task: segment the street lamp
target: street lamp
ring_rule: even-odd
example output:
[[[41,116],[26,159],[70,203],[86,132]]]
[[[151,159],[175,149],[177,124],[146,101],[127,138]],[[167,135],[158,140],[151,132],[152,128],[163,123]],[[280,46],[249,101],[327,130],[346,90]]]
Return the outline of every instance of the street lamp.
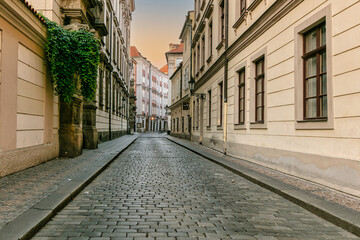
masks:
[[[202,98],[200,99],[204,99],[206,98],[206,94],[202,93],[196,93],[194,92],[195,82],[193,78],[191,78],[190,82],[189,80],[190,93],[192,96],[195,95],[198,97]]]
[[[190,79],[189,84],[190,90],[190,94],[193,95],[194,94],[195,82],[193,78],[191,76]]]

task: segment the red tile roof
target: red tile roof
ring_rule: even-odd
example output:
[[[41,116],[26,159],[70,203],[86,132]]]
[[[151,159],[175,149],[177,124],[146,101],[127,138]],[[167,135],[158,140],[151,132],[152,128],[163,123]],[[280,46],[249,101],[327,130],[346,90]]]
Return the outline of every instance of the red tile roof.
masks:
[[[135,46],[131,46],[130,49],[130,53],[131,57],[135,57],[133,58],[138,57],[143,57],[141,55]]]
[[[165,54],[172,53],[183,53],[183,44],[179,44],[181,45],[179,47],[168,52]]]
[[[25,0],[20,0],[37,18],[44,24],[46,24],[45,19],[33,8],[35,7],[32,7],[30,3],[29,3]]]
[[[160,71],[167,75],[168,73],[168,65],[167,64],[161,68]]]

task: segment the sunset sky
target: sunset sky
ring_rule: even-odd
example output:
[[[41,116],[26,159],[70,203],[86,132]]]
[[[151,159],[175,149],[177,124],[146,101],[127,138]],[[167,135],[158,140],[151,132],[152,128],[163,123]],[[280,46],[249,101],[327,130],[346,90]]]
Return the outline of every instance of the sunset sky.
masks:
[[[133,14],[133,20],[131,28],[131,45],[136,46],[140,53],[154,64],[159,69],[166,64],[165,52],[169,51],[169,43],[180,43],[179,36],[181,31],[188,11],[192,10],[194,2],[193,0],[135,0],[135,11]]]

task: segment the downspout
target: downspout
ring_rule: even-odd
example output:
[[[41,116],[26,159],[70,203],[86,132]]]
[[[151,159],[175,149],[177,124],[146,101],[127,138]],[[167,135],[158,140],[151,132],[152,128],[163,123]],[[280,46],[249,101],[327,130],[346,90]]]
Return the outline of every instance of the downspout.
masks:
[[[109,140],[112,140],[111,129],[111,123],[112,103],[112,87],[111,89],[112,83],[112,71],[110,71],[109,88]],[[112,58],[111,60],[112,55],[111,51],[112,47],[112,40],[113,20],[113,13],[111,13],[111,19],[110,34],[109,53],[110,51],[109,58],[110,64],[112,64]]]
[[[180,101],[182,98],[182,88],[183,80],[182,76],[183,72],[182,69],[183,65],[181,63],[180,76]],[[181,124],[182,132],[183,135],[184,131],[183,126],[186,124],[183,124],[185,120],[185,117]],[[181,121],[183,117],[183,108],[181,105]]]
[[[190,34],[190,80],[189,78],[190,82],[192,78],[192,43],[193,39],[192,32],[192,25],[188,23],[187,24],[188,28],[189,26]],[[191,119],[190,124],[193,120],[192,112],[193,114],[193,110],[192,97],[190,92],[190,101],[189,105],[191,106],[190,109],[190,114],[188,115],[192,116]],[[192,133],[193,125],[191,124],[191,126],[187,126],[190,128],[189,131],[190,136],[190,140],[192,140]],[[188,122],[189,124],[189,121]]]
[[[150,126],[151,126],[150,122],[151,118],[151,107],[152,103],[151,94],[152,90],[151,87],[152,79],[151,72],[151,68],[152,66],[150,62],[149,61],[150,66],[149,64],[149,108],[148,123],[148,131],[150,131]]]
[[[224,74],[224,128],[223,126],[224,132],[224,140],[223,138],[224,144],[224,148],[223,150],[226,155],[227,149],[226,150],[227,143],[227,131],[228,103],[228,59],[227,55],[229,38],[228,24],[229,26],[228,20],[229,22],[229,2],[228,0],[224,0],[225,8],[225,55]]]

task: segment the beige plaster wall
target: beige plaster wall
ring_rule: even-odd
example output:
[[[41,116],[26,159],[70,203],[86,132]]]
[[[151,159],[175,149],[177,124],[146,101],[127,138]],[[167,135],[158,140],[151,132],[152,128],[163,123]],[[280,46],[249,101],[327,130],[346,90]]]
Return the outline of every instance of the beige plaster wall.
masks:
[[[205,102],[202,116],[205,130],[202,137],[203,144],[222,151],[226,150],[227,154],[239,157],[332,187],[360,196],[360,128],[360,84],[357,77],[360,72],[360,64],[358,60],[360,55],[360,18],[358,13],[360,9],[360,2],[355,0],[344,1],[330,0],[315,0],[311,1],[297,1],[300,3],[261,35],[254,39],[229,62],[228,81],[228,102],[227,143],[223,143],[223,129],[216,127],[218,107],[217,85],[223,74],[223,67],[203,84],[198,91],[207,94],[208,89],[212,89],[212,124],[211,128],[206,128],[207,118],[207,99]],[[317,128],[309,129],[297,128],[295,91],[298,91],[295,82],[299,74],[296,65],[296,28],[321,12],[330,12],[327,22],[327,30],[330,34],[327,43],[329,50],[328,74],[331,79],[328,83],[329,93],[334,105],[330,106],[333,115],[329,115],[329,121],[333,121],[333,126],[326,129]],[[254,128],[251,118],[253,102],[251,95],[254,90],[251,84],[254,69],[253,60],[260,53],[265,55],[265,72],[266,104],[265,108],[266,122],[259,128]],[[230,1],[230,14],[229,23],[230,45],[250,29],[256,27],[261,16],[278,2],[274,0],[262,0],[246,17],[237,29],[231,28],[237,20],[235,16],[235,2]],[[246,76],[246,121],[244,126],[240,128],[234,125],[235,108],[237,81],[235,75],[240,66],[245,66]],[[194,131],[193,141],[200,141],[200,131]],[[217,21],[217,5],[215,1],[213,15],[213,21]],[[221,51],[213,51],[215,60],[221,53]],[[215,38],[219,25],[213,24]],[[202,74],[212,65],[212,61]],[[214,45],[218,42],[214,39]]]
[[[58,156],[58,118],[57,99],[54,95],[49,77],[46,73],[44,46],[46,36],[46,32],[45,28],[39,20],[26,8],[24,4],[18,1],[8,0],[4,0],[0,6],[1,46],[1,58],[7,61],[2,61],[0,66],[2,79],[0,87],[0,177],[16,172],[54,158]]]

